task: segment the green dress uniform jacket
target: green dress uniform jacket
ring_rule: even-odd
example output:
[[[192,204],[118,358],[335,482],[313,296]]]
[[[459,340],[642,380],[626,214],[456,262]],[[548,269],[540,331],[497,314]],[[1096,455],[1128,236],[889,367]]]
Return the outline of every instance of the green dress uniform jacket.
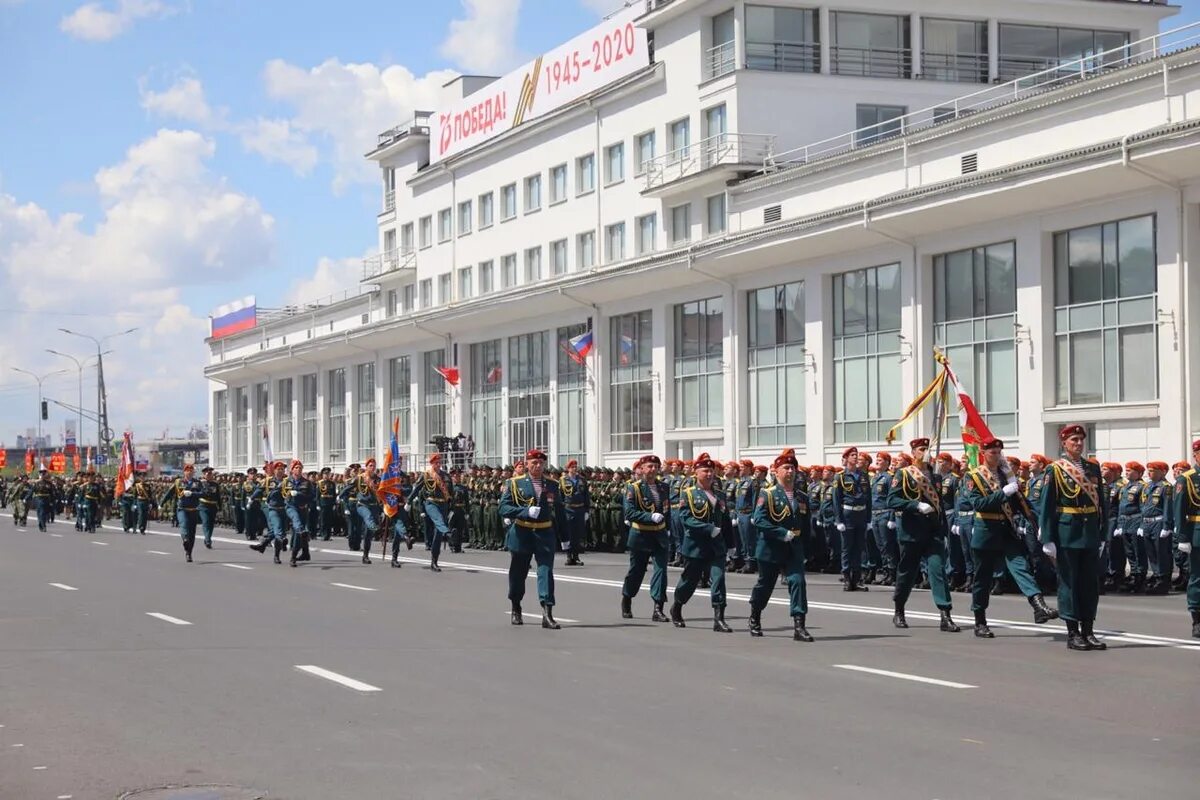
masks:
[[[1108,499],[1099,468],[1089,462],[1083,462],[1082,468],[1062,459],[1047,468],[1043,492],[1043,504],[1038,518],[1042,544],[1052,544],[1062,548],[1081,549],[1085,548],[1098,549],[1104,540],[1104,522],[1108,517]]]

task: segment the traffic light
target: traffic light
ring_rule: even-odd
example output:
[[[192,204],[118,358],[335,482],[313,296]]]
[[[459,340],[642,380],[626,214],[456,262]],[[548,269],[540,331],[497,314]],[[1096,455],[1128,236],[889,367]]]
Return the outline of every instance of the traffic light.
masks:
[[[48,404],[46,400],[41,400],[41,419],[44,421],[48,420]]]

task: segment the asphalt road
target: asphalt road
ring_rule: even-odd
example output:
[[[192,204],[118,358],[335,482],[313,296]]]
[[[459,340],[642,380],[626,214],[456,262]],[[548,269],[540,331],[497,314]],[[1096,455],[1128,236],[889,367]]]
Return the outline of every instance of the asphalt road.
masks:
[[[619,618],[623,556],[590,554],[585,567],[556,569],[560,631],[543,631],[533,615],[522,628],[508,625],[504,552],[445,554],[440,575],[428,571],[420,545],[402,569],[360,564],[341,540],[313,545],[313,561],[296,569],[274,565],[227,530],[186,565],[177,534],[160,526],[144,537],[109,528],[91,537],[60,521],[46,533],[16,528],[0,515],[0,799],[114,798],[129,790],[162,785],[230,784],[258,789],[266,797],[320,800],[385,798],[567,800],[601,798],[840,797],[932,800],[999,798],[1187,798],[1200,796],[1200,655],[1181,597],[1102,597],[1098,627],[1108,632],[1106,653],[1069,653],[1061,623],[1035,627],[1023,598],[993,597],[994,641],[976,640],[969,631],[969,597],[954,595],[962,634],[941,634],[928,592],[916,592],[909,604],[910,631],[893,630],[887,590],[845,595],[832,576],[809,576],[811,644],[793,643],[782,589],[764,615],[767,637],[752,640],[745,631],[751,576],[730,576],[730,634],[712,633],[706,591],[686,606],[687,629],[650,623],[647,592],[636,599],[634,621]],[[531,574],[526,609],[538,609]]]

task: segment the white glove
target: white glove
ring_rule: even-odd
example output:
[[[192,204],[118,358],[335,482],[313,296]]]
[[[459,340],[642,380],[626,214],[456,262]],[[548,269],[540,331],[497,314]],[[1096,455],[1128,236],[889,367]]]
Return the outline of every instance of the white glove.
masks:
[[[1120,528],[1116,528],[1118,529],[1115,529],[1113,535],[1114,537],[1121,536],[1124,530]]]
[[[917,503],[917,511],[922,514],[930,514],[934,512],[934,508],[929,504],[922,501]]]
[[[896,522],[893,520],[889,520],[887,523],[887,528],[890,530],[895,530],[896,528]]]
[[[654,511],[651,515],[651,519],[654,524],[660,523],[664,520],[664,516],[660,513]]]
[[[528,516],[530,519],[537,520],[539,517],[541,509],[540,506],[530,506],[528,509]]]
[[[186,490],[184,491],[183,492],[183,496],[188,497],[192,496],[193,492],[190,490]]]
[[[1044,543],[1042,546],[1042,550],[1044,554],[1052,559],[1056,558],[1057,548],[1054,543]]]
[[[797,539],[797,534],[790,531],[785,534],[785,541],[791,543],[796,537]]]
[[[1002,492],[1006,497],[1010,497],[1017,493],[1019,486],[1014,482],[1009,482],[1003,487]]]
[[[951,527],[951,532],[955,535],[959,535],[960,533],[960,529],[958,525],[955,525]]]
[[[584,522],[588,520],[590,516],[590,512],[584,512],[583,519],[584,517]]]
[[[846,527],[844,523],[838,523],[835,525],[836,529],[840,532],[844,532],[846,531]]]
[[[1138,528],[1136,532],[1137,537],[1143,537],[1144,539],[1145,533],[1144,529],[1140,528]]]
[[[1160,533],[1159,538],[1167,538],[1172,537],[1173,531],[1167,529],[1163,529]]]
[[[1008,485],[1017,485],[1018,481],[1015,475],[1010,474],[1008,477],[1007,482]]]
[[[1183,542],[1178,545],[1178,549],[1180,553],[1186,554],[1190,554],[1192,550],[1192,546],[1191,543]]]
[[[711,528],[711,538],[718,538],[721,534],[721,530],[716,526],[714,524]]]
[[[505,517],[502,521],[505,527],[512,525],[511,519]]]

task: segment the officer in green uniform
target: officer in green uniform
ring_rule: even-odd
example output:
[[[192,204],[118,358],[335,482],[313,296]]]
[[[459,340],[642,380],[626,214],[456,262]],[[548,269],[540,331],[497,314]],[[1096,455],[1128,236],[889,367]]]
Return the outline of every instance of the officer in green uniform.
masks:
[[[187,563],[191,563],[198,519],[198,510],[203,489],[201,482],[194,477],[194,466],[188,463],[184,468],[183,477],[176,480],[167,491],[167,495],[176,502],[177,512],[183,547]]]
[[[408,507],[415,512],[424,512],[425,537],[431,551],[430,571],[435,572],[442,572],[438,563],[443,541],[447,538],[450,532],[448,521],[450,514],[452,498],[452,477],[441,468],[442,456],[439,452],[430,456],[428,469],[420,474],[414,483],[408,499]]]
[[[707,453],[703,453],[693,461],[694,485],[682,490],[679,510],[684,532],[680,550],[684,566],[675,588],[670,618],[676,627],[686,627],[681,609],[691,598],[704,575],[709,575],[711,601],[713,609],[713,630],[719,632],[732,632],[725,620],[726,597],[725,586],[725,543],[722,532],[723,526],[728,520],[730,511],[721,493],[715,476],[716,464]]]
[[[1118,502],[1116,527],[1113,533],[1113,538],[1121,537],[1130,566],[1129,581],[1121,588],[1121,592],[1141,594],[1144,590],[1147,570],[1147,556],[1144,535],[1139,536],[1137,532],[1142,529],[1141,518],[1145,485],[1142,479],[1143,467],[1139,462],[1132,461],[1125,464],[1126,480],[1118,491]]]
[[[462,477],[462,470],[456,467],[450,471],[451,485],[451,502],[448,522],[450,533],[450,549],[452,553],[461,553],[468,530],[467,512],[471,502],[471,492]]]
[[[807,605],[804,546],[808,524],[809,511],[807,494],[797,475],[798,463],[793,449],[787,448],[771,464],[775,482],[760,489],[752,517],[752,523],[758,531],[755,557],[758,564],[758,579],[751,593],[749,630],[752,637],[762,637],[761,614],[769,602],[780,574],[787,578],[790,611],[793,621],[793,641],[812,642],[813,638],[806,629]]]
[[[1181,473],[1175,480],[1173,513],[1176,535],[1175,542],[1180,553],[1188,558],[1189,576],[1186,591],[1186,600],[1192,623],[1192,637],[1200,640],[1200,438],[1192,443],[1192,467]]]
[[[926,560],[933,600],[940,613],[940,631],[957,633],[960,629],[951,616],[952,604],[946,582],[945,565],[945,540],[948,532],[946,518],[942,512],[938,478],[930,468],[927,459],[930,442],[928,438],[917,438],[910,442],[913,463],[896,471],[888,497],[888,507],[898,514],[898,530],[899,558],[897,579],[893,595],[894,607],[893,625],[898,628],[907,628],[905,605],[918,578],[922,559]]]
[[[347,542],[350,550],[357,551],[361,549],[362,529],[362,520],[358,512],[358,493],[359,487],[358,472],[360,465],[352,464],[347,467],[343,487],[339,492],[337,498],[341,506],[347,532]]]
[[[261,504],[262,496],[262,483],[258,475],[257,467],[250,467],[247,471],[245,480],[241,484],[245,507],[245,537],[251,541],[257,541],[265,523]]]
[[[652,622],[668,622],[663,610],[666,601],[668,522],[670,514],[669,488],[658,477],[660,462],[656,455],[646,455],[634,463],[634,473],[637,478],[626,486],[623,503],[623,518],[629,521],[631,530],[628,536],[629,556],[629,567],[623,583],[621,609],[623,619],[633,619],[632,600],[638,593],[649,562],[653,562],[650,590],[653,605]]]
[[[333,518],[336,512],[337,488],[331,476],[331,471],[330,467],[324,467],[320,472],[320,476],[316,482],[317,500],[317,526],[316,530],[322,541],[329,541],[332,537]]]
[[[1017,477],[1006,469],[1002,453],[1004,443],[995,438],[982,445],[983,462],[962,479],[959,490],[962,504],[974,513],[971,528],[960,533],[969,542],[975,567],[972,588],[972,608],[975,617],[974,632],[978,638],[994,638],[986,619],[994,573],[1003,561],[1016,584],[1033,609],[1035,624],[1043,624],[1058,617],[1057,611],[1048,607],[1029,568],[1023,539],[1017,529],[1019,520],[1033,515],[1033,510],[1021,495]]]
[[[1173,486],[1164,480],[1169,466],[1160,460],[1148,463],[1149,480],[1143,491],[1143,502],[1141,510],[1141,524],[1135,534],[1142,541],[1149,577],[1145,594],[1154,595],[1164,595],[1169,594],[1174,567],[1172,535],[1173,519]]]
[[[1103,525],[1108,513],[1106,493],[1099,467],[1082,457],[1087,433],[1082,426],[1073,424],[1061,428],[1060,436],[1065,456],[1048,467],[1039,522],[1043,552],[1057,563],[1059,608],[1068,629],[1067,647],[1073,650],[1105,650],[1107,645],[1094,637],[1093,627],[1098,605],[1100,574],[1099,559],[1104,537]]]
[[[555,604],[553,565],[554,554],[562,519],[562,508],[557,484],[545,476],[546,455],[534,449],[527,452],[525,460],[528,472],[518,477],[510,478],[504,485],[499,502],[499,515],[509,521],[506,543],[510,558],[508,598],[511,604],[511,624],[523,625],[522,602],[531,561],[536,561],[538,595],[542,610],[542,628],[558,630],[560,626],[553,618],[552,610]]]
[[[591,509],[591,500],[588,481],[579,474],[577,459],[570,459],[566,465],[566,473],[561,476],[559,483],[564,510],[564,548],[567,552],[566,566],[584,566],[580,557]]]
[[[199,509],[199,519],[203,535],[205,549],[211,549],[216,516],[220,507],[220,486],[214,478],[214,471],[212,467],[206,467],[202,470],[201,491]]]
[[[145,481],[145,472],[137,471],[135,475],[134,483],[129,492],[126,493],[131,496],[134,519],[130,530],[135,530],[145,536],[147,522],[153,501],[152,493]]]

